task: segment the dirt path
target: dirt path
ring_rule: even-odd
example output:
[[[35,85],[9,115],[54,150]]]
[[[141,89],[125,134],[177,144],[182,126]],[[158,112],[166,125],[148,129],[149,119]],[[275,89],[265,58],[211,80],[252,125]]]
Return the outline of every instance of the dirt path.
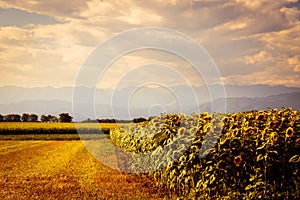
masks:
[[[147,177],[141,175],[139,176],[127,175],[107,167],[102,164],[91,155],[80,141],[0,141],[0,199],[162,199],[163,195]]]

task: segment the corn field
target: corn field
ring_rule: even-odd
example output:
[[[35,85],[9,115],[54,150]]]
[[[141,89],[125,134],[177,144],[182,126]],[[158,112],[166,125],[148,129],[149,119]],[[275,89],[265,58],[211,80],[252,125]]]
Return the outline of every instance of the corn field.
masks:
[[[228,114],[214,114],[204,113],[187,116],[183,114],[164,114],[142,124],[126,126],[112,129],[110,137],[112,141],[124,151],[137,153],[131,156],[136,157],[140,153],[147,153],[151,156],[143,158],[129,159],[127,165],[134,171],[138,172],[150,167],[155,170],[146,173],[156,181],[158,186],[169,191],[169,197],[179,197],[179,199],[300,199],[300,112],[287,108],[281,109],[270,109],[266,111],[261,110]],[[162,149],[168,150],[161,155]]]

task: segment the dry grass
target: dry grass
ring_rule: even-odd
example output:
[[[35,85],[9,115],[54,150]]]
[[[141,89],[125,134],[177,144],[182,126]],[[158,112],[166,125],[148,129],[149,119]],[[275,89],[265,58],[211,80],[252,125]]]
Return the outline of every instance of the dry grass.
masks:
[[[133,175],[125,174],[105,166],[102,164],[91,155],[80,141],[0,141],[0,199],[162,199],[164,195],[162,191],[155,187],[154,183],[145,176],[141,175]]]

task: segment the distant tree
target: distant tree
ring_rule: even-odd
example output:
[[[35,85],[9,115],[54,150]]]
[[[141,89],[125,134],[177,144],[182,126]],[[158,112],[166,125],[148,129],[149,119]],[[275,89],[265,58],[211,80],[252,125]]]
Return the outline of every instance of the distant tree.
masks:
[[[0,122],[3,122],[4,118],[4,116],[0,114]]]
[[[11,122],[20,122],[21,120],[21,116],[18,114],[9,114],[4,116],[4,121]]]
[[[116,123],[116,120],[114,119],[98,119],[98,121],[97,119],[98,123]]]
[[[30,115],[26,113],[23,113],[21,117],[21,119],[24,123],[25,122],[31,121],[29,119]]]
[[[48,122],[49,121],[47,116],[45,115],[41,115],[40,121],[43,122]]]
[[[57,117],[49,114],[50,115],[45,116],[47,115],[41,115],[41,119],[40,117],[41,122],[58,122],[59,121]]]
[[[133,119],[133,123],[138,123],[143,122],[148,120],[146,119],[141,117],[139,118],[135,118]]]
[[[86,122],[91,122],[92,121],[91,118],[89,118],[84,121]]]
[[[56,116],[52,116],[50,115],[49,121],[52,122],[58,122],[58,118]],[[49,118],[49,115],[48,116]]]
[[[72,122],[72,118],[74,118],[70,116],[69,113],[63,113],[59,114],[59,122]]]
[[[14,118],[13,118],[15,122],[20,122],[21,120],[21,116],[18,114],[14,114]]]
[[[52,115],[48,114],[47,117],[47,119],[50,123],[51,121],[51,119]]]
[[[29,121],[32,122],[37,122],[38,120],[38,115],[34,114],[30,114],[29,117]]]

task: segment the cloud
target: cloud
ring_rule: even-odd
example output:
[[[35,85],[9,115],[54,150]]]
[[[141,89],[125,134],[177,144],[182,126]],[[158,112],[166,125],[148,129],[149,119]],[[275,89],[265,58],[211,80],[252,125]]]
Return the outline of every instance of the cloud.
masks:
[[[51,17],[46,15],[42,15],[34,13],[31,13],[24,11],[16,9],[1,9],[0,7],[0,26],[22,26],[30,24],[53,24],[60,23],[60,22]]]
[[[38,17],[34,20],[42,19],[40,15],[55,19],[58,23],[16,23],[10,22],[10,26],[0,27],[0,57],[4,62],[0,63],[1,76],[8,77],[0,81],[0,85],[9,84],[18,85],[27,78],[27,86],[43,85],[60,86],[73,84],[81,65],[92,50],[100,43],[116,34],[130,29],[151,26],[164,27],[180,31],[190,36],[206,48],[221,72],[226,83],[245,84],[264,83],[300,86],[299,79],[300,25],[299,21],[300,15],[299,7],[296,0],[280,0],[276,1],[262,0],[204,0],[178,1],[174,0],[166,1],[161,0],[149,1],[130,0],[118,1],[100,1],[96,0],[84,1],[79,0],[71,1],[38,1],[13,0],[9,1],[1,1],[0,8],[7,9],[17,9]],[[168,57],[164,59],[157,56],[155,60],[171,66],[189,78],[193,84],[197,84],[198,77],[184,65],[174,65],[175,62],[169,62],[172,56],[161,54]],[[121,63],[128,67],[148,63],[151,59],[149,52],[124,58]],[[116,78],[120,75],[125,74],[127,69],[120,65],[111,76]],[[107,85],[113,85],[107,80]]]
[[[108,69],[102,76],[99,80],[99,88],[112,88],[119,87],[123,88],[130,87],[134,87],[145,82],[154,82],[158,84],[173,86],[188,85],[198,86],[204,84],[204,80],[196,69],[189,63],[178,56],[165,51],[161,51],[153,50],[147,49],[149,50],[143,50],[135,51],[123,56],[119,59],[112,63]]]
[[[4,0],[6,1],[2,1],[1,0],[0,7],[5,8],[14,8],[22,10],[33,13],[48,15],[60,20],[67,20],[73,18],[80,18],[80,16],[78,16],[78,12],[82,9],[88,8],[87,7],[86,2],[81,0],[65,1],[55,0],[47,1],[31,0],[33,1],[23,0]]]
[[[288,59],[288,64],[293,67],[294,72],[299,73],[300,71],[300,56],[296,55],[298,56],[296,56],[289,58]]]
[[[246,56],[245,59],[245,63],[248,64],[252,64],[266,62],[271,62],[273,59],[272,55],[269,53],[265,51],[260,51],[259,53],[252,56]]]

